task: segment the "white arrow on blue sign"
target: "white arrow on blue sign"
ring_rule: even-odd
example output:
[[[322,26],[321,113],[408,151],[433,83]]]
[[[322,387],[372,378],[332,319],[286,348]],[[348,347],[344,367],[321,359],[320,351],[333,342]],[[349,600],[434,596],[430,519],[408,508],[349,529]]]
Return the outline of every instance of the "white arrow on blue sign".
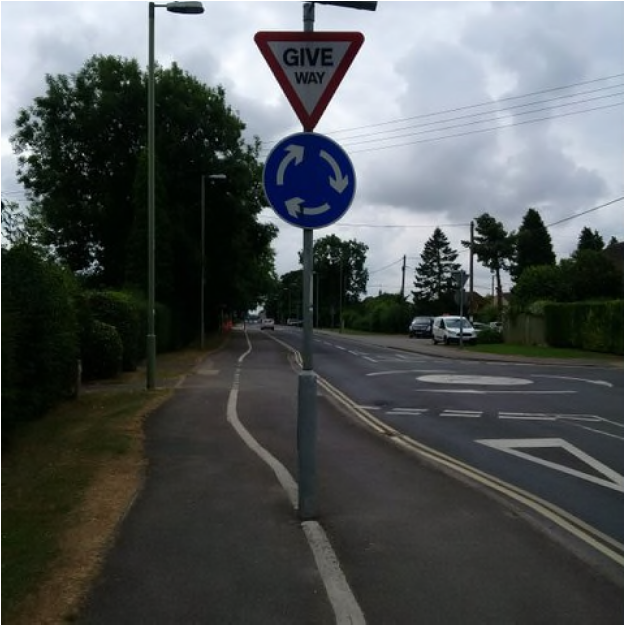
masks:
[[[347,153],[335,142],[322,134],[302,132],[291,135],[280,141],[271,151],[264,166],[263,177],[263,184],[266,197],[273,208],[280,217],[290,224],[298,227],[312,229],[325,227],[339,220],[346,212],[354,197],[356,185],[355,171]]]

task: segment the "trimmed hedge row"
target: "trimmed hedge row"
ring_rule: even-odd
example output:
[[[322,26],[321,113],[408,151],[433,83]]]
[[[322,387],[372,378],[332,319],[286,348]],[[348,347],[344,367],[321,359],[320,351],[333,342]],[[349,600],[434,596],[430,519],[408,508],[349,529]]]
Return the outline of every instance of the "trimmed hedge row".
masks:
[[[44,259],[32,246],[22,243],[2,251],[2,407],[3,443],[8,442],[7,437],[17,423],[39,418],[59,401],[75,394],[79,375],[79,360],[82,360],[82,379],[87,380],[116,377],[122,370],[135,370],[139,361],[145,356],[147,305],[138,295],[116,291],[81,291],[76,278],[68,271],[52,261]],[[166,307],[157,304],[156,315],[157,350],[162,351],[171,348],[171,317]]]
[[[60,400],[69,396],[75,391],[79,352],[79,330],[76,305],[78,289],[72,275],[55,264],[43,260],[33,248],[25,244],[19,244],[9,249],[2,249],[2,404],[3,441],[6,427],[10,430],[16,423],[38,418]]]
[[[552,347],[573,348],[584,350],[624,355],[624,299],[615,301],[567,303],[551,303],[544,306],[544,312],[546,324],[546,341]]]
[[[142,306],[133,296],[127,293],[115,291],[88,291],[85,297],[92,320],[103,322],[115,328],[119,335],[122,345],[122,357],[121,366],[124,371],[135,371],[139,360],[143,355],[140,335],[141,327],[140,323]]]

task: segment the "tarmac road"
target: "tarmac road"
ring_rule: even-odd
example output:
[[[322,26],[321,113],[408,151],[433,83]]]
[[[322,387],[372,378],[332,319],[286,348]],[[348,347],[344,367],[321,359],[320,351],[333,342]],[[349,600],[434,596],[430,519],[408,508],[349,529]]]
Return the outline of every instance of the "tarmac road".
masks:
[[[512,506],[394,446],[341,410],[331,396],[321,389],[318,399],[318,521],[301,523],[293,506],[293,495],[284,490],[296,475],[296,405],[298,380],[291,353],[266,334],[234,331],[226,348],[210,356],[188,376],[169,401],[146,420],[146,451],[150,462],[143,487],[123,522],[78,621],[85,624],[309,624],[344,623],[405,624],[522,623],[526,624],[619,623],[624,615],[624,587],[596,565],[592,566],[529,522]]]

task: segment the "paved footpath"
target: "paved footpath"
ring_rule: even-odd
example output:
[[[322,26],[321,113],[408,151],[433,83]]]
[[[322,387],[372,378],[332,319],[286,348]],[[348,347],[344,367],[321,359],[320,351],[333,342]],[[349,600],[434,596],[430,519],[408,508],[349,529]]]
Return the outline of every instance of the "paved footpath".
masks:
[[[296,477],[296,422],[297,376],[288,352],[265,334],[250,334],[252,350],[243,331],[234,331],[226,348],[209,356],[187,377],[171,399],[146,420],[146,448],[149,464],[144,485],[126,516],[78,620],[90,624],[320,624],[345,623],[394,624],[621,624],[624,613],[624,589],[518,515],[510,506],[392,446],[345,415],[324,394],[318,397],[318,521],[300,523],[292,504],[292,477]]]

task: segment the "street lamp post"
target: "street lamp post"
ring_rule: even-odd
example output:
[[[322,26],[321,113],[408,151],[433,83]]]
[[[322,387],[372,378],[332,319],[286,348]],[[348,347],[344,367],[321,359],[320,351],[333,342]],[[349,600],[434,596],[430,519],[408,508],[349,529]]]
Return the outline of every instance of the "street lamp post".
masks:
[[[154,52],[154,24],[155,8],[165,8],[170,12],[186,14],[199,14],[204,12],[203,3],[196,1],[187,2],[170,2],[162,4],[150,2],[148,6],[148,124],[147,142],[148,162],[148,309],[147,332],[147,389],[153,389],[155,385],[156,351],[155,318],[155,109]]]
[[[201,177],[201,280],[200,313],[200,343],[202,351],[205,345],[205,180],[226,180],[227,176],[224,174],[205,175],[204,173]]]

